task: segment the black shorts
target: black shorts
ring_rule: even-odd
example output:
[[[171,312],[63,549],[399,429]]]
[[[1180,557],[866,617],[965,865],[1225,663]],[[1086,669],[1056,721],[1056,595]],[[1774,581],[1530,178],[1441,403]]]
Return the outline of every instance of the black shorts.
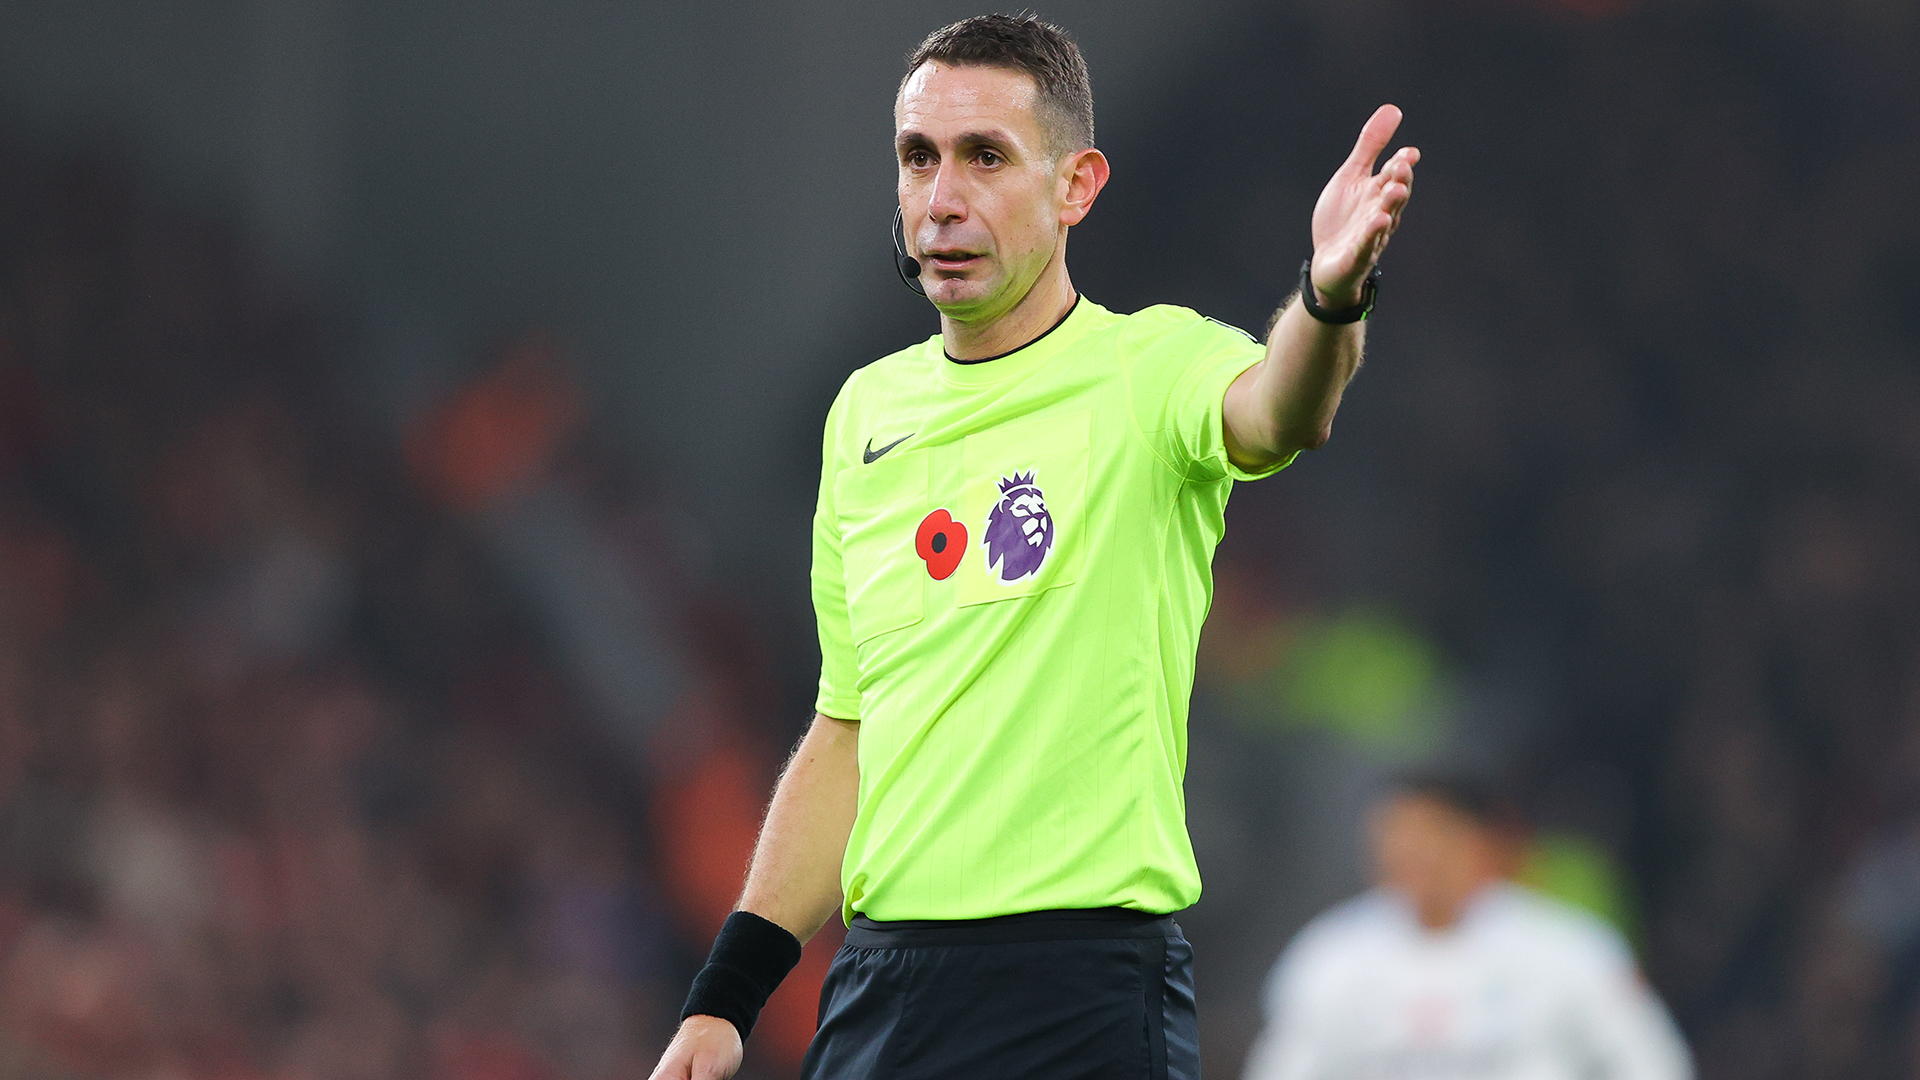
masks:
[[[1089,911],[1047,911],[975,921],[878,923],[856,916],[824,982],[817,1033],[802,1063],[801,1080],[1198,1080],[1199,1058],[1190,947],[1173,918],[1113,908]]]

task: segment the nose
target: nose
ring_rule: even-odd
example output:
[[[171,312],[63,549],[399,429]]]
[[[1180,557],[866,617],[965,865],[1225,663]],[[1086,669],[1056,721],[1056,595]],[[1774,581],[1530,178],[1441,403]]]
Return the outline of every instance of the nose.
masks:
[[[946,158],[941,163],[935,175],[929,195],[928,212],[929,219],[937,226],[964,220],[968,214],[961,163]]]

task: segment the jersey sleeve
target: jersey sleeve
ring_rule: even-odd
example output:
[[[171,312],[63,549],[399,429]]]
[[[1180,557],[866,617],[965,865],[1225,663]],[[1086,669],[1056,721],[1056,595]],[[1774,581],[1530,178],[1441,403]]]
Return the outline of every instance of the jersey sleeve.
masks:
[[[1255,472],[1241,469],[1229,459],[1225,444],[1224,396],[1236,378],[1264,357],[1264,348],[1248,334],[1180,307],[1149,308],[1132,317],[1121,347],[1122,360],[1127,370],[1134,417],[1139,431],[1166,465],[1188,479],[1207,481],[1220,479],[1253,480],[1269,476],[1292,463],[1292,456]]]
[[[842,720],[860,719],[860,696],[856,686],[857,666],[847,605],[841,533],[833,501],[834,481],[838,468],[836,453],[848,391],[844,388],[829,412],[823,437],[822,472],[812,531],[811,590],[822,660],[818,693],[814,709],[821,715]]]
[[[1625,943],[1609,930],[1593,926],[1569,952],[1573,961],[1560,968],[1570,980],[1567,1016],[1574,1026],[1572,1057],[1587,1062],[1590,1075],[1607,1080],[1693,1080],[1694,1072],[1689,1048],[1661,1002],[1642,978]]]

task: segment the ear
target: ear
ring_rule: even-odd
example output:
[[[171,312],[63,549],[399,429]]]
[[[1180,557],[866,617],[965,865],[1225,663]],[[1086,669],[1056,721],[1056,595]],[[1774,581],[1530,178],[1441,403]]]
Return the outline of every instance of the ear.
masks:
[[[1063,203],[1060,213],[1061,224],[1068,226],[1077,225],[1086,217],[1098,195],[1109,179],[1110,167],[1103,153],[1096,149],[1088,148],[1066,157],[1061,161],[1059,177],[1064,189]]]

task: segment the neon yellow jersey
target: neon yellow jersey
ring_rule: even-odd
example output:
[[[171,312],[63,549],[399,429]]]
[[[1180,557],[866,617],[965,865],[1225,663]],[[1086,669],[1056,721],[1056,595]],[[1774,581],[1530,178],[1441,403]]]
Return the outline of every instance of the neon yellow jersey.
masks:
[[[818,712],[859,722],[859,805],[842,870],[846,910],[880,920],[973,919],[1034,910],[1119,906],[1164,913],[1193,904],[1201,889],[1184,817],[1185,730],[1198,634],[1211,598],[1211,564],[1232,479],[1254,479],[1229,463],[1223,442],[1222,398],[1232,379],[1260,359],[1264,350],[1241,332],[1172,306],[1121,317],[1082,299],[1059,326],[1018,352],[971,365],[947,360],[938,336],[854,372],[826,420],[821,490],[815,520],[812,584],[823,657]]]

